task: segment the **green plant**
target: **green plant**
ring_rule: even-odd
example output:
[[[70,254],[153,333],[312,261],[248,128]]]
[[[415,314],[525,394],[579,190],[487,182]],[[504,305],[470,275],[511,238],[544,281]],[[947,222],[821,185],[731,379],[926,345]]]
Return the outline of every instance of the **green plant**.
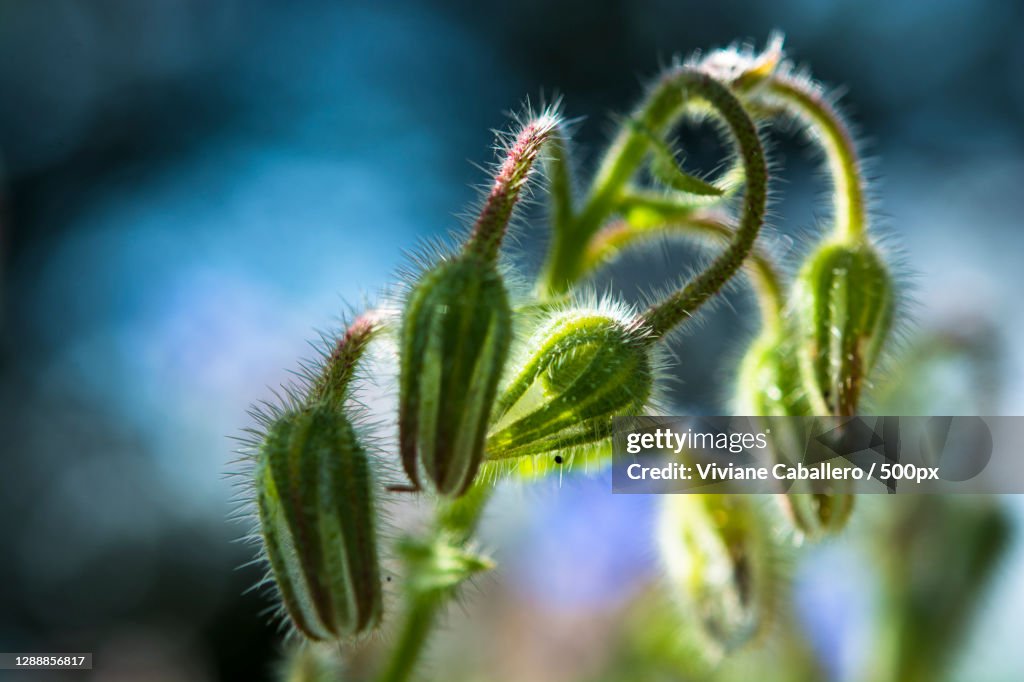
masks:
[[[728,49],[672,66],[656,79],[637,108],[623,120],[586,190],[577,193],[568,132],[557,106],[524,114],[502,146],[503,157],[475,222],[462,244],[422,254],[393,315],[387,305],[359,316],[281,405],[260,413],[263,429],[253,434],[251,457],[263,552],[288,619],[303,637],[347,642],[390,622],[389,654],[372,672],[376,680],[395,682],[411,678],[441,612],[469,579],[494,565],[472,545],[475,529],[496,480],[534,475],[607,458],[613,416],[657,411],[670,365],[660,348],[744,268],[759,300],[761,329],[737,371],[736,408],[742,415],[854,415],[889,338],[897,297],[884,255],[871,238],[863,174],[848,128],[814,81],[793,71],[776,38],[763,53]],[[775,564],[791,544],[763,508],[737,499],[690,499],[668,507],[661,531],[670,573],[685,584],[682,607],[720,656],[768,630],[781,593]],[[823,150],[833,187],[833,221],[791,282],[758,241],[769,194],[769,167],[761,132],[778,117],[794,117]],[[721,251],[699,272],[640,309],[588,293],[587,281],[618,255],[664,236],[720,243]],[[501,245],[516,206],[542,164],[547,177],[550,236],[547,257],[531,293],[511,284],[514,265],[501,259]],[[679,123],[704,119],[717,123],[735,153],[733,164],[715,179],[684,172],[670,135]],[[382,370],[397,373],[398,415],[369,420],[352,394],[377,339],[398,351]],[[852,495],[839,489],[827,494],[792,494],[784,501],[796,533],[815,538],[841,529],[852,508]],[[381,531],[386,498],[416,494],[430,500],[435,513],[425,527],[391,536]],[[397,608],[382,598],[383,571],[377,554],[398,557]],[[300,657],[288,679],[321,679],[302,670],[327,669]],[[388,447],[385,431],[397,423],[397,447]],[[715,565],[723,581],[693,567]],[[404,481],[393,475],[400,462]]]

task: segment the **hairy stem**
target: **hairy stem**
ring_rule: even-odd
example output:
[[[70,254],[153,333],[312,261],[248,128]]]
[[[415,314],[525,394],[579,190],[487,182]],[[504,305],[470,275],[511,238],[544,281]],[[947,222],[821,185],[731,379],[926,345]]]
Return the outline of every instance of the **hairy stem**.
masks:
[[[868,228],[868,217],[866,207],[866,187],[852,134],[842,117],[825,96],[821,87],[810,79],[777,72],[768,78],[756,92],[755,98],[765,100],[767,104],[778,106],[798,120],[823,149],[833,184],[834,234],[853,241],[863,241]]]
[[[704,73],[690,69],[683,69],[674,74],[668,84],[681,91],[687,99],[694,97],[704,100],[714,108],[729,127],[736,144],[739,157],[743,164],[746,183],[739,222],[729,246],[714,259],[709,266],[692,279],[681,289],[653,306],[642,314],[652,331],[652,340],[662,337],[683,321],[692,316],[700,306],[721,289],[742,265],[752,248],[763,223],[767,197],[767,165],[765,155],[755,125],[740,103],[728,88]]]
[[[416,588],[416,576],[410,576],[404,615],[392,650],[385,666],[377,678],[377,682],[404,682],[410,678],[425,649],[438,618],[446,605],[455,595],[455,589],[423,591]],[[486,476],[481,476],[465,495],[452,500],[445,500],[439,504],[430,533],[434,535],[443,534],[451,540],[463,544],[469,541],[475,532],[493,490],[493,484],[485,482]]]
[[[677,67],[666,72],[655,84],[648,96],[620,131],[603,158],[582,206],[573,216],[572,220],[554,231],[551,247],[538,284],[538,292],[542,298],[564,294],[583,274],[583,256],[588,241],[615,211],[622,193],[650,150],[652,134],[661,134],[681,115],[684,105],[696,98],[705,99],[719,110],[722,93],[731,98],[725,88],[711,76],[691,67]]]
[[[435,596],[418,595],[409,599],[398,636],[386,667],[378,677],[378,682],[404,682],[410,678],[429,637],[437,616],[442,600]]]
[[[584,270],[590,273],[629,244],[663,235],[675,235],[708,237],[721,243],[728,243],[734,238],[735,228],[730,217],[719,211],[707,210],[697,210],[687,215],[638,228],[623,220],[613,221],[600,230],[588,245],[584,260]],[[769,254],[755,246],[746,261],[745,266],[757,300],[763,327],[770,330],[776,330],[781,326],[784,303],[784,286],[783,277],[778,267]]]
[[[531,170],[544,145],[556,130],[559,124],[558,118],[552,113],[546,113],[527,122],[507,150],[505,159],[494,178],[493,184],[464,248],[467,253],[473,253],[489,261],[496,260],[500,246],[505,234],[514,208],[529,178]]]
[[[376,332],[381,328],[382,317],[379,311],[370,310],[361,314],[348,326],[344,334],[337,342],[332,352],[328,358],[320,375],[310,391],[309,402],[324,400],[339,404],[343,401],[359,360],[362,356]]]

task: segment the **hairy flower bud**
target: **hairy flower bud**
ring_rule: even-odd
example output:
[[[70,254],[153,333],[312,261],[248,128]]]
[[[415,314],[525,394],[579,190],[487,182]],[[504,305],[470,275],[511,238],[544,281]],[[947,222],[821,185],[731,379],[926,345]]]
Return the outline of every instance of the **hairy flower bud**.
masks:
[[[663,508],[659,526],[659,546],[670,583],[684,615],[692,619],[691,624],[704,645],[699,648],[711,658],[717,658],[738,648],[766,630],[775,611],[780,595],[783,552],[764,508],[758,508],[752,498],[742,495],[716,494],[670,495]]]
[[[766,332],[754,340],[741,362],[737,380],[735,400],[735,414],[745,416],[786,416],[806,413],[799,380],[799,371],[794,351],[778,334]]]
[[[813,411],[801,386],[796,355],[790,344],[773,334],[766,333],[752,344],[741,364],[736,397],[736,414],[748,416],[811,416]],[[845,526],[854,506],[854,497],[850,490],[852,483],[845,481],[831,481],[829,492],[806,492],[802,483],[796,481],[786,493],[778,496],[781,507],[794,528],[806,539],[816,540],[839,531]],[[774,461],[790,464],[800,461],[807,448],[808,439],[813,435],[810,420],[777,420],[772,422],[767,439]]]
[[[322,402],[299,411],[285,413],[272,424],[258,454],[256,477],[258,509],[265,550],[284,605],[296,628],[312,640],[327,640],[369,631],[378,624],[382,611],[382,590],[377,548],[371,472],[366,454],[344,412]]]
[[[497,422],[488,439],[489,457],[500,458],[542,453],[599,442],[611,435],[612,417],[639,414],[651,398],[654,380],[654,357],[642,327],[602,311],[571,310],[553,314],[529,343],[530,355],[499,400],[495,418]]]
[[[866,378],[874,366],[891,328],[894,304],[892,279],[879,253],[869,243],[825,242],[809,257],[798,276],[795,288],[798,354],[803,381],[813,408],[823,415],[851,415],[855,413]]]
[[[420,465],[439,493],[446,495],[460,495],[470,488],[484,455],[484,443],[492,405],[508,354],[512,336],[512,315],[505,287],[494,264],[469,254],[444,262],[425,274],[409,296],[401,334],[401,354],[399,420],[400,447],[404,469],[417,490],[420,486],[419,469]]]

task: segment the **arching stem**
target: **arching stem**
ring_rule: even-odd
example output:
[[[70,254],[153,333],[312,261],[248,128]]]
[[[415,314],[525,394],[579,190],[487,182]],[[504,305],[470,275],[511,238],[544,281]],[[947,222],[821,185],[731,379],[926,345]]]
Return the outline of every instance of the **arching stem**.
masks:
[[[691,98],[700,98],[712,106],[726,123],[736,144],[739,157],[743,164],[746,181],[739,221],[731,242],[709,265],[679,290],[649,308],[642,315],[652,332],[650,339],[655,340],[662,337],[696,312],[703,303],[720,290],[742,265],[752,248],[763,223],[767,197],[767,162],[755,125],[740,103],[728,88],[704,73],[691,69],[683,69],[671,75],[666,84],[685,96],[685,101]]]
[[[613,221],[600,230],[589,243],[584,259],[584,268],[587,273],[591,273],[621,250],[632,244],[664,235],[671,236],[677,235],[699,238],[709,238],[719,243],[727,244],[733,239],[735,230],[732,219],[721,211],[709,210],[697,210],[687,215],[638,228],[623,220]],[[744,265],[751,283],[758,304],[763,328],[774,331],[780,328],[785,305],[784,294],[785,283],[780,269],[769,254],[755,245]]]
[[[834,234],[854,242],[864,240],[869,226],[866,202],[866,184],[851,131],[842,117],[825,95],[823,89],[810,78],[796,76],[779,70],[767,78],[751,91],[751,99],[772,108],[779,108],[797,119],[823,150],[833,185]]]

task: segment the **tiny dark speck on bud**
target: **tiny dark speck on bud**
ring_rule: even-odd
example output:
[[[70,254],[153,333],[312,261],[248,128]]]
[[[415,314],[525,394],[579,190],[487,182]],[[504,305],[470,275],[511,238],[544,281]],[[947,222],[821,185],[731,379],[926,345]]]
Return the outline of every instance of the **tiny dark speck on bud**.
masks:
[[[555,463],[558,464],[562,464],[563,462],[563,457],[560,455],[556,455],[554,458]]]

